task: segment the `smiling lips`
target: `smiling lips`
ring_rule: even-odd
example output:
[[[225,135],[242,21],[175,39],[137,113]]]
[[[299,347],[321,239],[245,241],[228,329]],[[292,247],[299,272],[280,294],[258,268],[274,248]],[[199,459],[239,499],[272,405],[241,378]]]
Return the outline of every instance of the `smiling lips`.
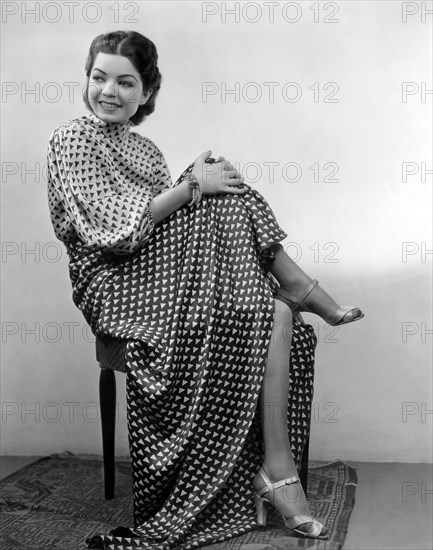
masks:
[[[103,109],[110,110],[114,110],[116,109],[121,106],[116,104],[104,101],[100,101],[100,104]]]

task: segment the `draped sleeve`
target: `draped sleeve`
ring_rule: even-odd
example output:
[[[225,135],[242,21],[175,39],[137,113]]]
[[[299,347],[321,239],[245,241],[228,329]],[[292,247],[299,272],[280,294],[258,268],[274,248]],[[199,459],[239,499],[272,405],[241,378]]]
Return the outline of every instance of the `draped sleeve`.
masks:
[[[151,140],[131,131],[127,142],[128,154],[122,155],[108,136],[100,135],[93,127],[71,121],[58,127],[50,136],[48,151],[48,195],[51,219],[56,237],[66,244],[78,237],[88,246],[119,254],[131,254],[149,239],[154,229],[153,217],[149,204],[154,196],[173,186],[166,161],[158,147]]]

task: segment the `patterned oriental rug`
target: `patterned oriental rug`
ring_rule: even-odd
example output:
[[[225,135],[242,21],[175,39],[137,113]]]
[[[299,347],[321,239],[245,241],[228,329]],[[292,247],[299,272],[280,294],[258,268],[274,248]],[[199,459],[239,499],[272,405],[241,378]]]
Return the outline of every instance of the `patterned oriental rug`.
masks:
[[[103,494],[103,467],[101,458],[93,455],[75,455],[69,452],[65,452],[40,459],[12,474],[0,482],[1,492],[1,512],[0,547],[4,550],[85,550],[85,538],[97,533],[109,532],[115,525],[133,525],[132,480],[131,466],[128,459],[116,459],[116,491],[114,500],[106,501]],[[281,517],[273,508],[269,513],[267,526],[228,540],[202,547],[211,550],[281,550],[306,548],[321,550],[341,550],[347,531],[348,522],[354,505],[357,480],[356,470],[339,460],[331,462],[310,462],[308,482],[308,498],[312,514],[330,528],[330,539],[325,541],[289,537]]]

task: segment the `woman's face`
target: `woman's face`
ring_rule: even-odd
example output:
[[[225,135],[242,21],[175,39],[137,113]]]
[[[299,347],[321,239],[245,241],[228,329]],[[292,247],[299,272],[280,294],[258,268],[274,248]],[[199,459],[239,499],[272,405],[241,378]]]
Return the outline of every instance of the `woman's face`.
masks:
[[[90,74],[88,86],[88,99],[95,115],[106,122],[117,123],[125,122],[136,113],[139,106],[146,103],[151,94],[152,90],[144,91],[142,82],[139,74],[130,60],[126,57],[119,55],[99,52],[96,57]]]

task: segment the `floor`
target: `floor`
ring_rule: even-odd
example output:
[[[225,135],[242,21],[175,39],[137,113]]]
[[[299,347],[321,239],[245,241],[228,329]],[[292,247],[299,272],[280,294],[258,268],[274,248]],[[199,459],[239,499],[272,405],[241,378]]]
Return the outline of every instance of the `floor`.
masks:
[[[432,465],[426,464],[347,462],[357,470],[358,484],[356,491],[356,500],[343,550],[433,550],[432,523]],[[4,477],[39,458],[40,457],[18,457],[0,457],[0,478]]]

